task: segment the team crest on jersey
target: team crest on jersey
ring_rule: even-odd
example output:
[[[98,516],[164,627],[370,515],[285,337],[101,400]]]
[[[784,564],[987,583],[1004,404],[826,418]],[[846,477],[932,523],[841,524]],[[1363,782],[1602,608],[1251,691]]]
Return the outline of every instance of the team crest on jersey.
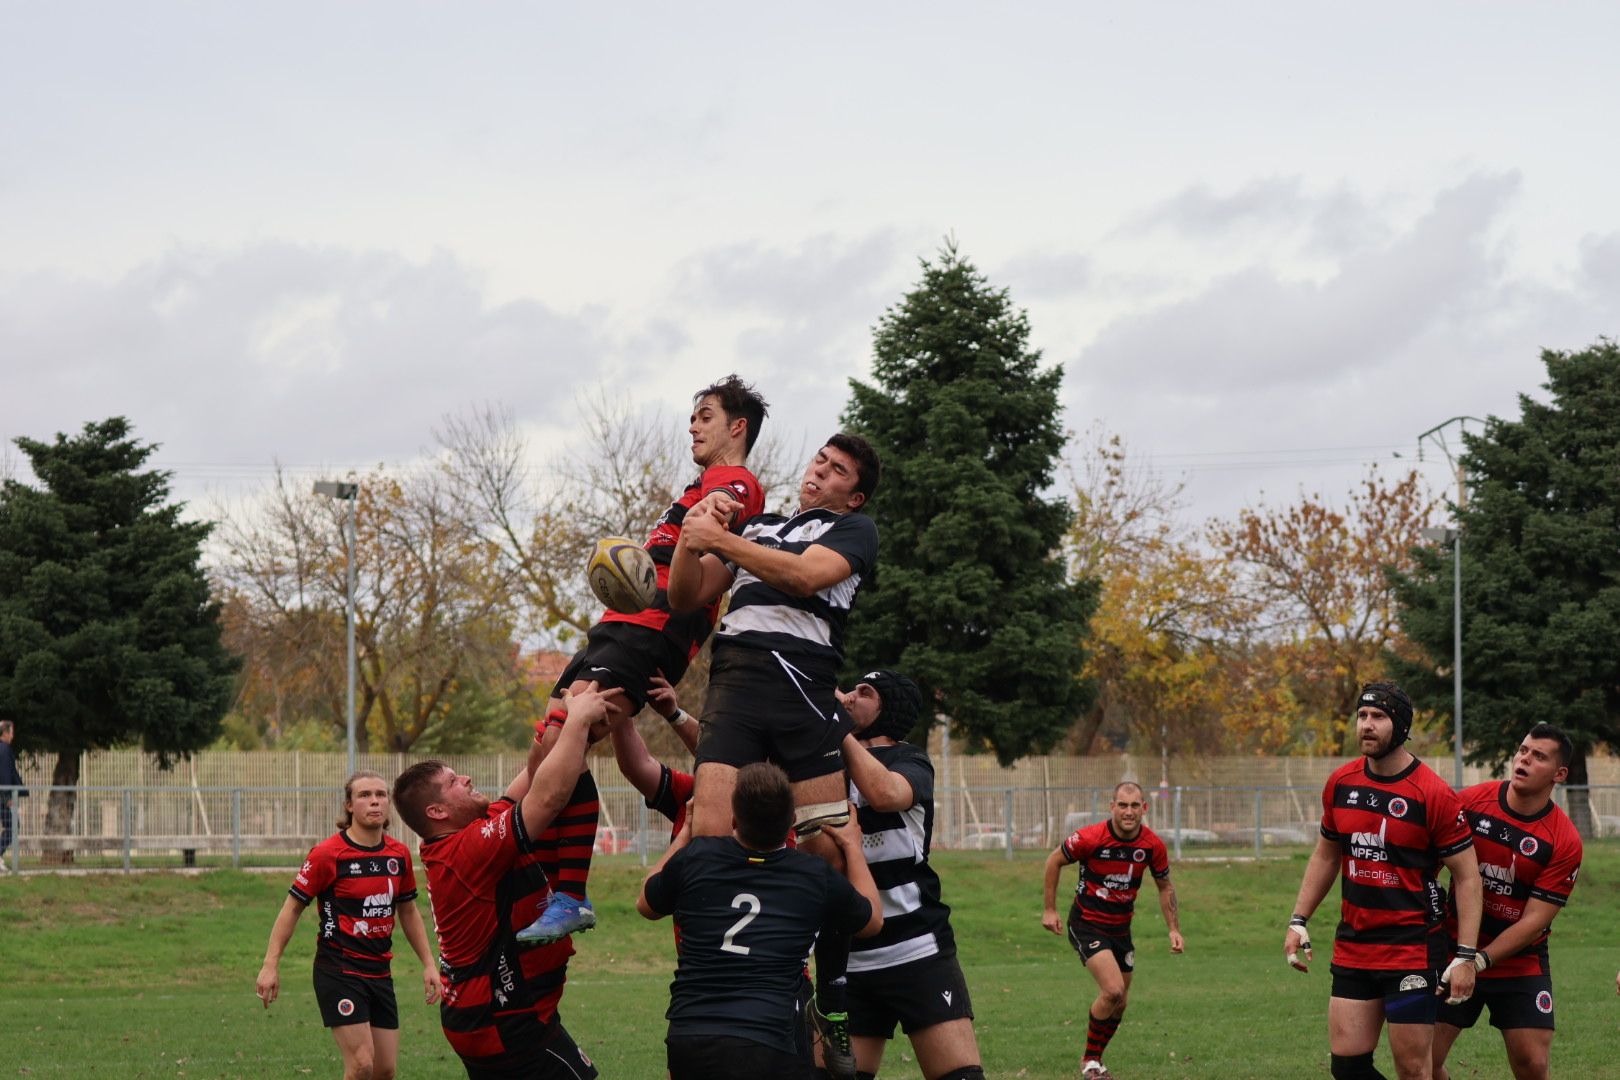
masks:
[[[1132,853],[1132,860],[1137,863],[1141,863],[1145,861],[1147,857],[1147,852],[1142,849],[1135,849]]]
[[[1388,807],[1388,811],[1390,815],[1396,818],[1404,818],[1409,810],[1409,806],[1406,800],[1400,797],[1394,797],[1389,802]]]
[[[1399,991],[1421,990],[1427,988],[1429,984],[1425,976],[1414,974],[1406,976],[1402,979],[1399,985]]]
[[[397,875],[400,871],[400,865],[397,859],[393,858],[389,858],[386,862],[387,873],[390,875]]]
[[[340,1015],[346,1017],[352,1016],[355,1010],[355,1005],[351,998],[342,998],[337,1004],[337,1010]]]
[[[1553,1000],[1550,991],[1546,990],[1542,990],[1537,995],[1535,999],[1535,1005],[1539,1012],[1550,1015],[1553,1010]]]
[[[1533,836],[1524,836],[1518,845],[1520,853],[1527,857],[1533,857],[1539,849],[1539,843]]]

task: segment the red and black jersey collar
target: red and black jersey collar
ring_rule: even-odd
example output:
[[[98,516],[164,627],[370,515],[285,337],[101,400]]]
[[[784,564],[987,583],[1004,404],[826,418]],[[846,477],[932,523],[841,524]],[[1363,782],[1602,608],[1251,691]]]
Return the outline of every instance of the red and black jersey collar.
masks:
[[[1510,781],[1505,780],[1498,783],[1497,800],[1500,810],[1506,815],[1516,820],[1529,823],[1541,820],[1550,813],[1555,805],[1550,796],[1544,806],[1534,814],[1528,815],[1521,814],[1511,808],[1508,802],[1507,797]]]

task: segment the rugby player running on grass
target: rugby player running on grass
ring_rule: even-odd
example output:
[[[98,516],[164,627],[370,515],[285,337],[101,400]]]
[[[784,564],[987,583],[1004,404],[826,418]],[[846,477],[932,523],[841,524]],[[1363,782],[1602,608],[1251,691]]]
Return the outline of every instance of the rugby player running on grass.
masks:
[[[1146,874],[1151,873],[1168,931],[1170,951],[1175,955],[1184,952],[1184,940],[1179,928],[1179,904],[1170,876],[1169,853],[1163,841],[1142,822],[1146,809],[1142,787],[1131,780],[1115,786],[1108,820],[1079,828],[1050,854],[1045,864],[1043,926],[1056,935],[1066,931],[1056,909],[1056,891],[1063,866],[1080,863],[1079,878],[1067,921],[1068,939],[1098,986],[1098,994],[1088,1009],[1087,1041],[1081,1064],[1082,1080],[1113,1080],[1101,1058],[1122,1021],[1134,970],[1134,944],[1130,933],[1135,901]]]

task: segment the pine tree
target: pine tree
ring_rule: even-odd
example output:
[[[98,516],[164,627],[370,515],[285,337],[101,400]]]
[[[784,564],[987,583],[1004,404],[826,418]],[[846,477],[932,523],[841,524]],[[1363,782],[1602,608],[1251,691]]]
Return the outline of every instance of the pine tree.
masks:
[[[58,435],[52,444],[21,437],[15,441],[28,460],[39,487],[9,479],[0,490],[0,707],[17,720],[19,748],[56,754],[51,784],[70,787],[78,782],[80,754],[100,747],[139,745],[166,763],[212,742],[231,699],[236,662],[221,646],[218,613],[199,559],[211,525],[180,520],[181,504],[168,503],[168,474],[141,468],[156,447],[136,442],[126,419],[116,418],[86,425],[78,436]],[[48,832],[65,832],[73,810],[73,791],[53,792],[47,819]]]
[[[1065,439],[1058,398],[1061,368],[1040,368],[1040,353],[1029,346],[1029,319],[948,243],[935,261],[922,261],[922,282],[884,315],[874,333],[874,384],[854,380],[844,423],[870,440],[883,460],[883,481],[868,509],[880,531],[880,558],[873,584],[855,608],[846,649],[852,676],[875,667],[893,667],[916,679],[958,733],[994,751],[1002,762],[1049,748],[1089,706],[1094,691],[1081,677],[1087,624],[1098,597],[1094,581],[1070,582],[1059,550],[1071,513],[1064,501],[1047,496]]]
[[[1620,346],[1603,339],[1582,353],[1543,352],[1549,402],[1521,395],[1519,420],[1490,419],[1481,435],[1467,437],[1464,459],[1471,497],[1458,517],[1462,535],[1463,709],[1466,748],[1472,761],[1507,761],[1533,723],[1546,720],[1566,728],[1576,746],[1568,782],[1587,784],[1587,752],[1601,745],[1620,750]],[[1420,705],[1452,715],[1453,564],[1450,547],[1418,549],[1419,569],[1396,578],[1404,630],[1426,653],[1425,662],[1400,664],[1400,675]],[[1570,799],[1571,816],[1584,832],[1591,828],[1590,805],[1581,792]]]

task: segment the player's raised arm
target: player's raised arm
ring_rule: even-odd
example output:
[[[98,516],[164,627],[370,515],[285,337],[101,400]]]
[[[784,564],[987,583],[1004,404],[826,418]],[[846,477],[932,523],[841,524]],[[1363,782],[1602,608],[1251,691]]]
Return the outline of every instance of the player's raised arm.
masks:
[[[534,773],[533,780],[519,805],[524,827],[529,837],[537,836],[565,806],[584,767],[584,757],[591,725],[607,718],[609,696],[623,693],[616,689],[603,691],[592,681],[582,692],[565,694],[567,718],[556,742]]]
[[[657,920],[673,913],[673,899],[675,891],[672,882],[666,880],[665,871],[671,859],[680,851],[687,847],[692,838],[692,815],[688,813],[681,829],[670,845],[644,878],[636,903],[637,911],[646,919]]]
[[[855,733],[845,736],[842,745],[842,753],[850,779],[871,808],[880,812],[895,812],[910,809],[917,800],[911,784],[902,774],[886,767],[860,743]]]
[[[1319,835],[1316,846],[1309,859],[1285,934],[1284,951],[1287,962],[1299,971],[1307,971],[1312,957],[1312,946],[1306,923],[1331,889],[1339,871],[1341,855],[1340,843]]]
[[[871,915],[866,925],[853,933],[853,937],[866,938],[876,935],[882,928],[884,919],[882,900],[865,857],[861,830],[853,815],[845,824],[838,826],[824,826],[822,830],[839,848],[844,857],[844,874],[854,888],[871,906]]]
[[[694,611],[714,601],[732,584],[733,572],[720,557],[712,553],[703,540],[713,535],[731,536],[719,517],[718,498],[710,495],[691,508],[686,515],[680,536],[671,558],[666,595],[671,611],[684,612]]]
[[[712,515],[687,524],[683,531],[682,540],[747,571],[774,588],[793,597],[809,597],[848,578],[855,568],[847,557],[830,547],[816,543],[797,553],[761,545],[731,533]]]

